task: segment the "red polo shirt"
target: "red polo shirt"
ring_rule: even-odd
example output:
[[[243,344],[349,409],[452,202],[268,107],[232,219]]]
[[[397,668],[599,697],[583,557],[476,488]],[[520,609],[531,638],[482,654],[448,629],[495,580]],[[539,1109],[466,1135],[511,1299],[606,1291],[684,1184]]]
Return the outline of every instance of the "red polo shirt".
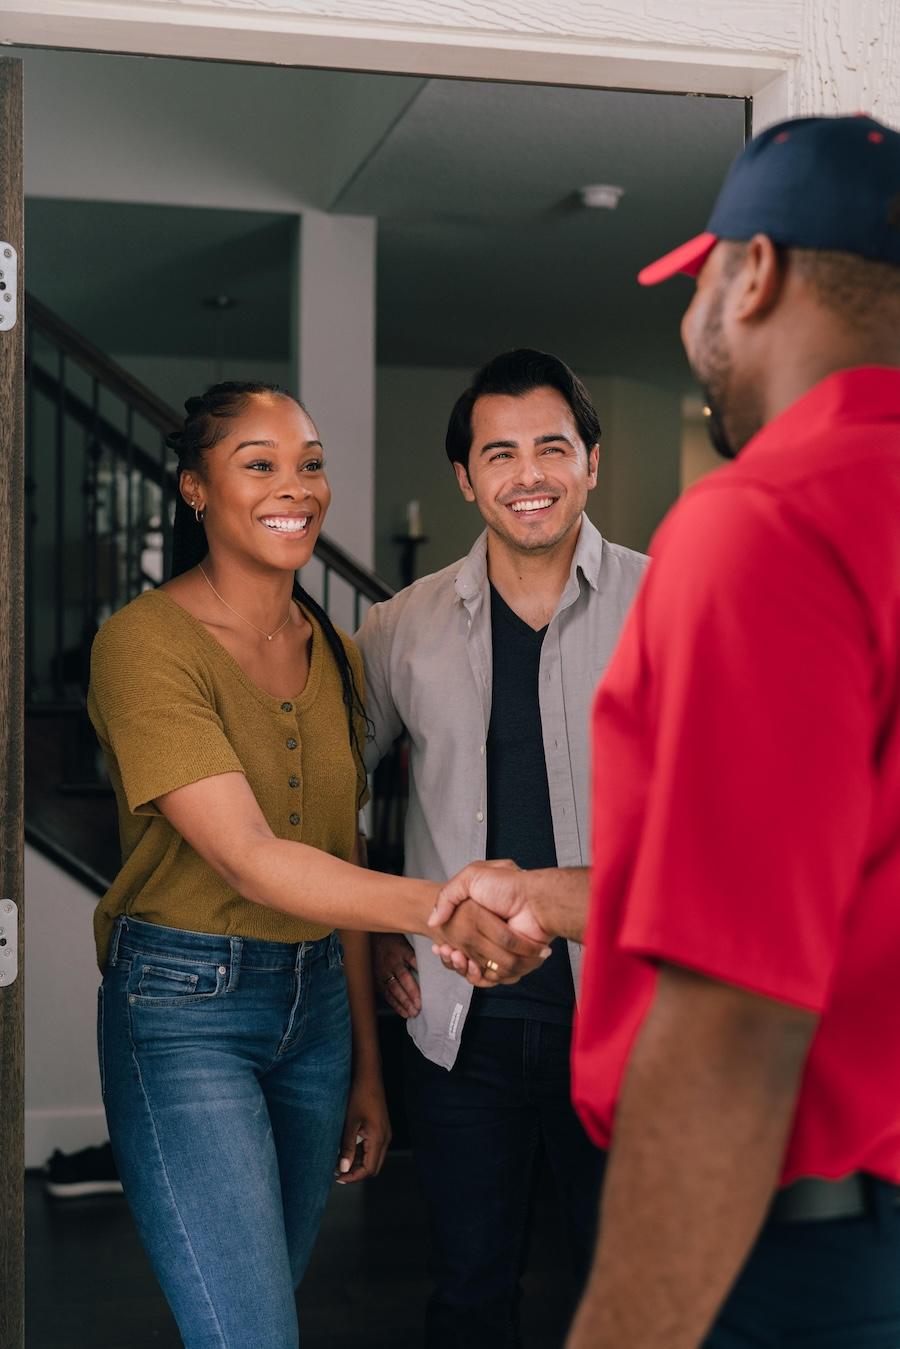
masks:
[[[734,462],[690,489],[665,520],[652,545],[654,559],[596,698],[593,722],[593,881],[573,1066],[574,1100],[594,1141],[608,1144],[622,1074],[637,1030],[652,1000],[660,960],[821,1014],[802,1083],[782,1179],[864,1170],[900,1183],[900,370],[868,366],[832,374],[764,428]]]

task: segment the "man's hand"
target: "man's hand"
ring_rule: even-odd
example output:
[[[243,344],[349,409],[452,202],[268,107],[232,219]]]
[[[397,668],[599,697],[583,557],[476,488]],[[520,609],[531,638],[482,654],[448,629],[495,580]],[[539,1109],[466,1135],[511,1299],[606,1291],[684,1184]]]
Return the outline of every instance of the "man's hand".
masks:
[[[588,904],[589,878],[587,869],[549,869],[534,871],[520,870],[511,860],[493,860],[470,864],[448,882],[440,891],[431,923],[441,922],[449,910],[466,898],[470,898],[508,921],[511,930],[519,932],[533,940],[547,942],[556,934],[581,941]],[[462,952],[448,943],[436,943],[432,948],[447,968],[464,975],[476,984],[478,973]]]
[[[507,920],[512,928],[535,941],[546,943],[551,935],[539,922],[528,899],[527,880],[532,873],[524,872],[510,859],[502,859],[471,863],[445,884],[440,891],[433,915],[429,921],[432,926],[443,925],[448,921],[454,909],[466,899],[472,899],[495,914]]]
[[[516,931],[502,919],[472,900],[464,900],[451,908],[449,920],[433,931],[439,946],[445,945],[459,957],[462,967],[448,964],[476,986],[485,987],[514,982],[539,966],[551,954],[550,947],[541,939],[535,940]]]
[[[378,934],[371,937],[374,979],[376,987],[394,1011],[404,1018],[415,1018],[421,1010],[421,995],[418,982],[414,973],[417,969],[417,961],[414,949],[405,936],[398,934]]]

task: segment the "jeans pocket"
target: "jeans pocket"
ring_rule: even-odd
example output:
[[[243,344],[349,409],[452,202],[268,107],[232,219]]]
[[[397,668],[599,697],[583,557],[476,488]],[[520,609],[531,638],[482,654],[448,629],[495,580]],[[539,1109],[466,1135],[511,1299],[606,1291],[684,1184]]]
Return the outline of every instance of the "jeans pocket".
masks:
[[[97,1010],[97,1047],[101,1096],[105,1101],[106,1093],[106,1081],[104,1051],[104,989],[102,984],[98,987]]]
[[[132,1006],[175,1008],[209,1001],[224,993],[227,975],[227,966],[166,957],[155,952],[145,956],[138,953],[134,955],[127,983],[128,1003]]]

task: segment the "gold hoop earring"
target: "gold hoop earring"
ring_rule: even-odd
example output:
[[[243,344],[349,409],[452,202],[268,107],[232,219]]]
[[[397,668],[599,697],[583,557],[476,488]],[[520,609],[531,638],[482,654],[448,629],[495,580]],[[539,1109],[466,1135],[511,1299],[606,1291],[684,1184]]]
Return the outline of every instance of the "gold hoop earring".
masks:
[[[203,523],[206,512],[206,507],[199,508],[195,501],[193,504],[195,519],[198,525],[202,525]]]

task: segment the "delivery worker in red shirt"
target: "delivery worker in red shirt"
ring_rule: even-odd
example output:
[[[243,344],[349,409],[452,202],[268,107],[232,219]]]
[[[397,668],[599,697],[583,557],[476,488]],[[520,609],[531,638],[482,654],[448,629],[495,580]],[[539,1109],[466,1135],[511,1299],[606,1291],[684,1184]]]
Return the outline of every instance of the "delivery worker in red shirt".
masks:
[[[706,394],[713,442],[731,462],[687,492],[656,533],[649,570],[597,695],[593,717],[593,867],[573,1071],[573,1099],[595,1143],[611,1148],[594,1269],[570,1336],[569,1349],[897,1349],[900,1344],[900,133],[863,116],[796,119],[768,129],[746,146],[727,178],[705,232],[642,272],[645,285],[685,271],[697,281],[681,330],[689,361]],[[517,872],[481,864],[449,883],[446,904],[469,893],[525,929],[578,937],[587,905],[587,872]]]

